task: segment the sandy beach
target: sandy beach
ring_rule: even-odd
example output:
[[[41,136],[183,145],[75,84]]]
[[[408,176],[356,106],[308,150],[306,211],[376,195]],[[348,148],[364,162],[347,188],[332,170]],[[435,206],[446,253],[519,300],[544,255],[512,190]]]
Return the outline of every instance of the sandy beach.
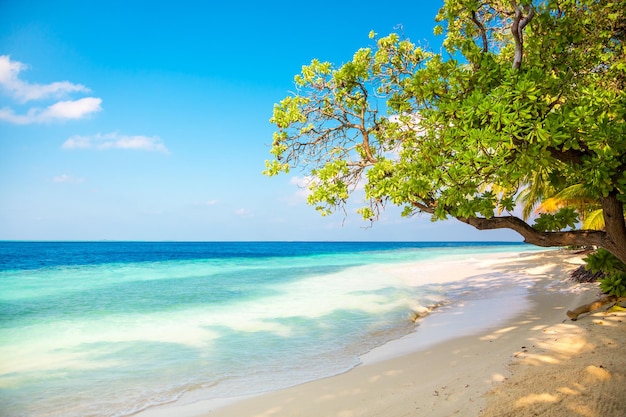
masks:
[[[372,351],[361,358],[362,364],[346,373],[281,390],[250,397],[195,401],[192,396],[179,403],[153,409],[137,414],[143,417],[177,416],[248,417],[329,417],[472,416],[491,417],[500,416],[613,417],[626,416],[626,323],[626,312],[601,310],[572,321],[567,318],[566,311],[596,299],[599,293],[595,284],[576,284],[568,279],[568,272],[581,264],[581,256],[565,251],[548,251],[523,254],[515,257],[488,257],[466,269],[461,261],[454,270],[439,271],[431,264],[433,274],[445,273],[457,279],[469,279],[484,284],[486,297],[454,305],[445,305],[420,320],[416,332]]]

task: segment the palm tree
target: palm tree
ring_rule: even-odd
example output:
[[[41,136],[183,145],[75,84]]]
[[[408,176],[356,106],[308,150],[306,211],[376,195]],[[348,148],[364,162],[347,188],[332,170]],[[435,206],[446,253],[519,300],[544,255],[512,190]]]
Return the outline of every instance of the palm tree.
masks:
[[[535,208],[535,213],[553,213],[564,207],[573,207],[577,212],[582,223],[582,228],[592,230],[604,230],[604,220],[603,213],[599,203],[588,195],[585,188],[582,184],[575,184],[564,189],[555,194],[551,197],[544,200]]]

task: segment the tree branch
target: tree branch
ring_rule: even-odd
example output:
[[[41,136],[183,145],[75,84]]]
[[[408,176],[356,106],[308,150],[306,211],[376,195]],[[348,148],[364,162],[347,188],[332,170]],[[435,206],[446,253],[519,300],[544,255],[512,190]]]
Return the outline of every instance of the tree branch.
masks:
[[[617,197],[617,190],[607,197],[602,198],[601,202],[606,225],[604,231],[596,230],[577,230],[553,232],[544,232],[536,230],[523,220],[515,216],[500,216],[488,218],[480,217],[467,217],[453,216],[458,220],[474,227],[479,230],[512,229],[524,238],[524,242],[543,247],[584,246],[594,246],[603,247],[622,261],[626,263],[626,220],[624,216],[624,205]],[[412,205],[422,212],[434,214],[436,205],[435,201],[428,202],[424,201],[413,201]]]
[[[581,163],[581,157],[586,154],[582,151],[571,149],[565,151],[561,150],[551,147],[547,148],[550,153],[552,157],[562,162],[569,163],[574,163],[578,164]]]
[[[571,246],[597,245],[599,246],[603,244],[606,233],[601,231],[578,230],[559,232],[541,232],[536,230],[521,219],[515,216],[503,216],[501,217],[486,218],[474,217],[469,218],[457,217],[459,221],[470,225],[480,230],[490,230],[507,228],[516,231],[524,238],[524,242],[543,247],[562,246]]]
[[[457,220],[472,226],[479,230],[511,229],[517,232],[524,238],[524,242],[543,247],[564,246],[582,246],[595,245],[604,247],[611,251],[610,247],[607,247],[607,233],[603,231],[589,230],[578,230],[558,232],[544,232],[538,231],[521,219],[515,216],[499,216],[490,218],[476,217],[456,217]],[[411,204],[421,211],[430,214],[434,213],[434,205],[430,205],[416,201]]]
[[[372,163],[376,163],[377,159],[373,156],[370,145],[369,136],[369,132],[365,125],[366,121],[366,113],[367,107],[363,106],[361,109],[360,120],[360,125],[358,128],[360,131],[363,138],[363,142],[362,142],[368,162]],[[367,90],[361,85],[362,94],[364,94],[365,100],[367,102]]]
[[[478,19],[475,11],[472,11],[472,20],[478,28],[480,32],[482,40],[483,46],[483,52],[486,53],[488,52],[488,40],[486,30],[484,25]]]
[[[427,213],[432,214],[434,213],[434,209],[432,206],[426,205],[422,203],[415,201],[411,203],[413,204],[412,205],[416,207],[421,211]]]
[[[511,29],[515,44],[515,52],[513,66],[514,69],[518,69],[521,67],[523,55],[523,30],[527,24],[531,21],[534,16],[534,10],[532,5],[527,5],[522,8],[517,3],[515,0],[511,0],[511,4],[514,9],[515,13]],[[525,11],[526,16],[523,15]]]

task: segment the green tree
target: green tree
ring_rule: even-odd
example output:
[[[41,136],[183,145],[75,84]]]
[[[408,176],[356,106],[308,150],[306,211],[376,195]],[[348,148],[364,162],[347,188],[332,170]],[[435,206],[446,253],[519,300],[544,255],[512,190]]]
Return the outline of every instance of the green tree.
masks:
[[[374,219],[387,203],[404,206],[404,216],[423,211],[436,220],[452,217],[480,229],[510,228],[521,234],[527,242],[542,246],[593,245],[605,248],[626,263],[626,225],[624,219],[626,179],[626,56],[623,45],[626,34],[626,0],[482,0],[446,0],[436,18],[435,34],[444,35],[442,54],[428,51],[395,34],[380,38],[370,34],[375,46],[358,50],[349,62],[337,67],[315,59],[295,77],[296,90],[275,106],[271,121],[277,128],[265,174],[272,175],[298,167],[309,172],[312,177],[309,203],[325,214],[342,207],[358,185],[363,184],[369,204],[359,210],[365,219]],[[580,184],[594,204],[602,209],[604,230],[577,229],[578,220],[575,207],[563,207],[559,213],[541,215],[533,225],[511,213],[521,197],[540,202],[575,184]]]

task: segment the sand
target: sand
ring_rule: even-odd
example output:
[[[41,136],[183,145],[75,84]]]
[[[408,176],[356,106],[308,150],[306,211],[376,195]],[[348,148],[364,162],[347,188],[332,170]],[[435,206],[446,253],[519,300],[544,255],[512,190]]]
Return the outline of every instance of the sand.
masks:
[[[512,257],[489,256],[467,268],[460,262],[457,269],[438,272],[464,277],[484,285],[486,297],[455,305],[446,305],[421,320],[416,332],[373,351],[361,358],[361,365],[343,374],[281,390],[250,397],[219,400],[188,401],[140,412],[141,417],[177,416],[182,417],[377,417],[426,416],[430,417],[473,416],[488,417],[503,416],[626,417],[626,313],[601,311],[584,315],[574,322],[566,317],[565,312],[595,299],[599,294],[595,284],[574,284],[566,274],[581,263],[580,256],[565,251],[549,251]]]
[[[516,354],[509,367],[511,377],[487,394],[487,408],[481,417],[512,416],[518,417],[545,416],[626,417],[626,313],[603,310],[582,318],[578,321],[555,324],[542,329],[528,338],[527,346]]]

